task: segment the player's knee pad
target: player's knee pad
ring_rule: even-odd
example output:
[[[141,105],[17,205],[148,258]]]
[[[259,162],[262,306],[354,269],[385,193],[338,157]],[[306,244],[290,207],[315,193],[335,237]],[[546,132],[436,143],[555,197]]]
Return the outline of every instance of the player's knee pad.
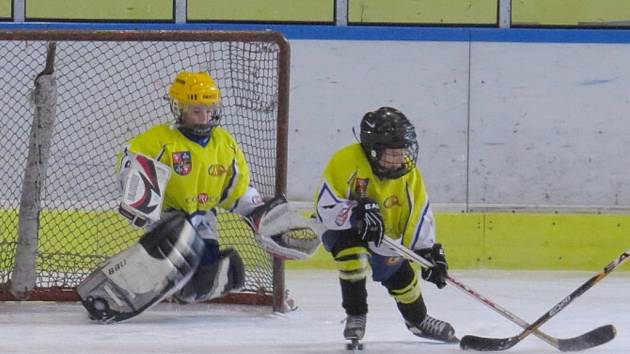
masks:
[[[190,279],[199,265],[199,261],[205,245],[183,213],[178,213],[159,221],[155,227],[141,238],[139,242],[128,249],[115,255],[91,273],[77,288],[82,303],[89,313],[91,319],[107,322],[118,322],[137,315],[176,291]]]
[[[404,261],[393,275],[388,280],[381,282],[388,290],[389,294],[395,299],[397,303],[408,304],[415,302],[421,295],[420,285],[416,273],[411,266],[408,261]]]
[[[416,324],[422,322],[427,315],[427,310],[422,296],[419,296],[416,300],[410,303],[404,303],[398,302],[396,303],[400,313],[407,323]]]
[[[356,247],[351,247],[340,250],[334,255],[335,262],[338,270],[340,279],[352,282],[365,279],[368,273],[369,263],[369,252],[367,248],[362,246],[354,246]]]
[[[405,320],[409,323],[420,323],[426,315],[427,310],[422,297],[418,276],[411,266],[408,261],[404,261],[396,273],[394,273],[388,280],[381,282],[388,290],[389,294],[395,299],[399,311]]]
[[[322,241],[329,252],[333,255],[337,269],[339,270],[339,276],[341,280],[355,282],[366,278],[368,272],[370,256],[370,252],[366,243],[356,238],[352,230],[328,230],[322,236]]]
[[[174,295],[176,299],[184,303],[191,303],[207,301],[224,296],[228,292],[240,289],[244,286],[245,278],[245,271],[244,264],[240,256],[236,250],[230,248],[220,252],[219,259],[212,263],[199,266],[190,280],[184,286],[181,290]]]

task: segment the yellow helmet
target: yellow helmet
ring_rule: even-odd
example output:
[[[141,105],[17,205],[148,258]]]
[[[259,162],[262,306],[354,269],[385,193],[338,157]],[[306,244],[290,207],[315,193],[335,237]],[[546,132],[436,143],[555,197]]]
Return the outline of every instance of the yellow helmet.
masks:
[[[208,72],[195,72],[181,71],[176,77],[168,92],[171,102],[173,113],[179,116],[184,107],[191,104],[210,105],[219,104],[221,97],[221,93],[214,80]]]

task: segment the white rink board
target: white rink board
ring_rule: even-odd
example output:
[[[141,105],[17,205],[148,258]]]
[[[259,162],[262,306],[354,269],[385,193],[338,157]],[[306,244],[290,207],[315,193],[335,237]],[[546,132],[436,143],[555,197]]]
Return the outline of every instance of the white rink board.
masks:
[[[126,353],[265,353],[347,353],[341,333],[343,328],[338,283],[335,271],[288,271],[287,284],[300,308],[288,314],[271,314],[268,308],[226,305],[189,305],[163,304],[128,322],[115,325],[91,324],[80,304],[0,303],[0,353],[89,353],[93,354]],[[528,321],[535,320],[594,274],[582,272],[537,272],[459,271],[452,274],[491,299]],[[626,353],[630,351],[630,273],[619,272],[611,275],[583,295],[543,326],[544,331],[558,337],[571,337],[608,323],[614,324],[618,331],[617,338],[609,343],[585,352],[596,354]],[[462,353],[458,346],[431,343],[410,334],[405,327],[392,300],[378,283],[369,282],[369,311],[364,353],[402,354]],[[470,334],[497,337],[513,336],[521,332],[518,327],[458,290],[450,286],[440,291],[431,284],[422,282],[423,291],[431,315],[452,322],[459,336]],[[514,353],[559,353],[556,349],[531,335],[507,352]]]
[[[312,200],[323,169],[333,151],[355,141],[352,132],[366,111],[389,105],[401,109],[417,127],[419,142],[419,161],[433,204],[547,208],[561,209],[630,207],[630,183],[624,168],[630,164],[630,129],[628,88],[630,84],[630,44],[510,43],[476,42],[384,41],[333,41],[291,40],[292,54],[288,194],[291,200]]]

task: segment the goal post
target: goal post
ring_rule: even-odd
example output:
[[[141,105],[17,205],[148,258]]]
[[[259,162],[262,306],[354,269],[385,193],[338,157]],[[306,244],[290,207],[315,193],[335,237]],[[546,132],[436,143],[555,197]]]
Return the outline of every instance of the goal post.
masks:
[[[137,241],[143,231],[132,228],[116,211],[119,199],[115,165],[116,157],[129,139],[155,124],[173,122],[166,96],[168,87],[178,71],[210,71],[222,92],[222,125],[232,133],[243,149],[251,170],[252,184],[266,197],[286,193],[287,171],[289,80],[290,51],[288,42],[280,33],[268,31],[157,31],[21,30],[0,32],[0,118],[2,126],[0,133],[1,163],[5,166],[0,175],[0,300],[78,300],[74,288],[98,264]],[[284,264],[257,246],[250,229],[239,216],[221,210],[218,216],[221,247],[235,247],[246,264],[246,278],[244,291],[229,296],[222,301],[272,305],[275,311],[282,311],[284,296]]]
[[[23,180],[19,211],[18,235],[15,260],[10,285],[10,292],[18,299],[28,298],[30,292],[35,288],[35,271],[39,218],[39,212],[41,208],[41,185],[46,174],[54,121],[56,114],[56,82],[54,74],[54,60],[56,48],[56,44],[52,41],[48,46],[46,56],[46,65],[44,69],[35,79],[35,88],[31,96],[32,106],[34,113],[31,125],[26,166]]]

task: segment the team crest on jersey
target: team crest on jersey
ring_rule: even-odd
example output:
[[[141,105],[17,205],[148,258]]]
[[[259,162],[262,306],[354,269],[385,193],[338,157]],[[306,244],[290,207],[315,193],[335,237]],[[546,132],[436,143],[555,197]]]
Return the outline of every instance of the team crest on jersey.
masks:
[[[176,173],[183,176],[187,175],[191,172],[192,168],[192,156],[190,151],[183,151],[181,152],[174,152],[172,155],[173,168]]]
[[[402,206],[398,197],[394,195],[392,195],[384,200],[383,205],[386,208],[391,208],[397,206]]]
[[[358,176],[355,180],[355,193],[359,196],[366,196],[367,194],[367,190],[369,182],[369,178],[362,179],[364,178],[358,178]]]
[[[226,167],[220,164],[213,164],[209,166],[208,171],[208,172],[210,176],[219,177],[226,174],[228,172],[227,171]]]

